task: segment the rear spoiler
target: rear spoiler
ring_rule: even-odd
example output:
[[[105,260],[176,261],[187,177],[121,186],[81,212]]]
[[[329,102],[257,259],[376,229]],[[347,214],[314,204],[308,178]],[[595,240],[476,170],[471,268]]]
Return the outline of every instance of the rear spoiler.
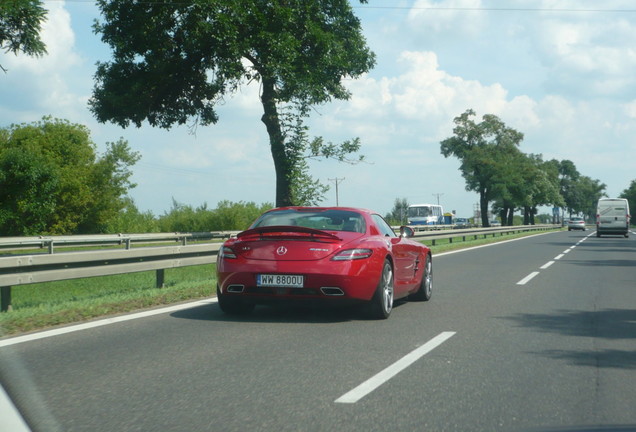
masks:
[[[268,226],[252,228],[241,232],[236,235],[238,239],[256,236],[261,238],[285,236],[291,234],[305,234],[301,237],[306,237],[307,235],[311,238],[320,239],[341,240],[338,236],[322,230],[299,226]]]

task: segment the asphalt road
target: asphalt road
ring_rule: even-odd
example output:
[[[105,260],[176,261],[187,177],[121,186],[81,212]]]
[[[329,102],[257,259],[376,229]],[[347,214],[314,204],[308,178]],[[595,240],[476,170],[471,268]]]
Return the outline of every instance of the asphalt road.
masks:
[[[373,321],[352,310],[257,308],[253,314],[239,319],[223,315],[214,301],[174,311],[0,347],[0,379],[33,431],[491,431],[636,430],[636,236],[595,238],[589,231],[552,233],[434,257],[434,294],[428,303],[398,303],[387,321]]]

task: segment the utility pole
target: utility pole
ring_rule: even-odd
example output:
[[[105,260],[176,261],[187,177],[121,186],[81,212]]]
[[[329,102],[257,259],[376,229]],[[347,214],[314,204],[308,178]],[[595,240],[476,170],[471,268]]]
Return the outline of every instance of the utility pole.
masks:
[[[440,196],[442,196],[445,194],[443,193],[435,193],[437,194],[432,194],[433,196],[437,198],[437,203],[439,206],[440,202]]]
[[[340,206],[339,205],[339,195],[338,188],[339,182],[343,181],[346,179],[344,178],[336,178],[327,180],[334,182],[336,187],[336,207]]]

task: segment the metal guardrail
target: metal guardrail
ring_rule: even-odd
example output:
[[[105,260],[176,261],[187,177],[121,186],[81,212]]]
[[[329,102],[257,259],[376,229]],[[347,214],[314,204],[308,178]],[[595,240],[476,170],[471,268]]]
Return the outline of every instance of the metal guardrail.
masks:
[[[222,243],[206,243],[190,245],[142,247],[129,249],[111,249],[65,252],[53,254],[44,253],[27,255],[16,255],[0,257],[0,312],[11,310],[11,286],[73,279],[156,270],[156,287],[164,286],[164,269],[196,265],[209,264],[213,262]]]
[[[543,224],[541,225],[527,225],[481,228],[453,229],[442,231],[416,231],[414,237],[421,239],[430,239],[434,247],[436,240],[447,239],[452,243],[453,239],[462,237],[462,241],[466,241],[467,236],[476,239],[481,236],[485,237],[492,236],[532,231],[543,231],[557,229],[561,228],[561,225]]]
[[[0,311],[7,311],[11,309],[11,287],[18,285],[156,270],[156,287],[164,286],[164,269],[213,263],[222,243],[213,243],[187,244],[188,241],[202,241],[229,237],[237,232],[149,234],[78,236],[26,237],[0,238],[0,248],[16,250],[27,248],[46,248],[49,253],[24,254],[0,256]],[[415,233],[415,239],[428,239],[435,245],[435,240],[460,238],[502,235],[506,233],[555,229],[561,226],[547,225],[522,226],[439,231],[421,231]],[[54,253],[54,246],[75,246],[114,245],[124,245],[125,249],[108,249],[62,252]],[[145,244],[168,241],[180,242],[179,246],[130,247],[132,243]]]
[[[50,254],[54,253],[55,247],[88,246],[121,245],[126,247],[126,249],[130,249],[133,244],[144,245],[161,242],[175,242],[185,245],[189,242],[204,241],[218,239],[224,239],[236,234],[239,231],[220,231],[216,232],[160,233],[132,234],[81,235],[59,236],[4,237],[0,237],[0,249],[9,250],[32,249],[47,249]]]

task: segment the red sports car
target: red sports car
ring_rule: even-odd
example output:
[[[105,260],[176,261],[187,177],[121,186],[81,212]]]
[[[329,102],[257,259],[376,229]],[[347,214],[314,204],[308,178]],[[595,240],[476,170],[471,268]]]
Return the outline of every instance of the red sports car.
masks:
[[[414,233],[409,227],[401,227],[399,237],[379,214],[367,210],[351,208],[285,207],[267,211],[256,220],[249,229],[226,241],[220,250],[217,259],[217,296],[220,309],[231,314],[251,312],[255,304],[292,299],[366,302],[372,317],[380,319],[389,318],[394,300],[407,297],[412,300],[427,301],[432,297],[432,255],[427,246],[409,239]]]

